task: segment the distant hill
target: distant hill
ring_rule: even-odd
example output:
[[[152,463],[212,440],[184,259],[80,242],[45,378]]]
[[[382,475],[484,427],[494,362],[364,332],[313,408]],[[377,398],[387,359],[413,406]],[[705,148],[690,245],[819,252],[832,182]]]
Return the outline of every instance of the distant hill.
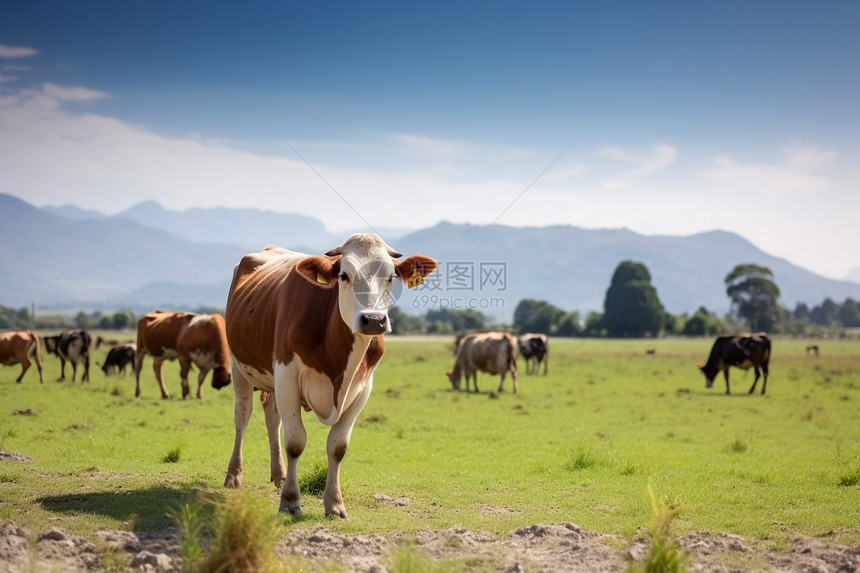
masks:
[[[167,211],[154,203],[143,203],[119,216],[78,218],[83,211],[72,206],[60,207],[63,217],[30,205],[14,197],[0,194],[0,304],[17,308],[36,302],[37,308],[129,308],[139,313],[156,308],[189,308],[224,305],[233,267],[244,254],[272,243],[317,254],[342,243],[349,233],[333,234],[312,218],[247,210],[219,209]],[[602,311],[605,293],[617,264],[627,259],[644,263],[649,269],[659,297],[669,311],[693,313],[701,305],[718,314],[729,310],[723,279],[738,263],[757,263],[770,267],[782,292],[780,303],[791,310],[800,301],[814,307],[828,297],[840,303],[848,297],[860,300],[860,284],[823,278],[764,252],[736,234],[716,231],[683,237],[645,236],[626,230],[588,230],[570,226],[531,228],[491,227],[444,223],[397,238],[380,229],[388,243],[405,255],[424,253],[441,261],[441,271],[415,290],[397,293],[406,312],[422,314],[433,307],[472,308],[502,320],[510,320],[517,303],[526,298],[546,300],[565,310]],[[226,229],[241,229],[244,243],[228,244],[235,236]],[[280,236],[275,234],[285,221],[292,221]],[[214,242],[199,242],[206,236]],[[178,236],[194,236],[194,241]]]
[[[197,291],[200,304],[224,306],[226,287],[216,299],[207,285],[229,283],[233,267],[247,250],[239,246],[192,244],[167,233],[124,219],[74,220],[50,214],[9,195],[0,195],[0,304],[17,308],[35,303],[42,308],[69,305],[98,307],[113,303],[138,310],[136,299],[127,295],[147,284],[168,281],[186,284],[189,294]]]
[[[758,263],[770,268],[782,293],[780,303],[791,310],[799,302],[805,302],[811,306],[819,304],[828,296],[840,302],[849,297],[860,298],[860,284],[824,278],[767,254],[736,234],[716,231],[682,237],[668,236],[644,236],[628,230],[588,230],[570,226],[556,226],[537,228],[516,228],[496,225],[483,232],[484,227],[442,223],[411,234],[396,242],[396,248],[404,253],[424,252],[443,262],[439,277],[444,281],[456,281],[454,277],[444,275],[449,263],[465,263],[474,265],[476,284],[474,290],[436,292],[447,297],[446,305],[477,298],[477,305],[488,304],[488,298],[504,297],[505,311],[497,314],[511,316],[517,303],[524,298],[546,300],[565,310],[602,311],[605,294],[615,269],[622,260],[642,261],[648,268],[659,296],[667,310],[675,313],[692,312],[702,306],[722,314],[729,310],[729,302],[725,293],[724,278],[739,263]],[[507,275],[506,290],[500,291],[492,284],[481,286],[478,273],[482,264],[489,265],[496,262],[505,263]],[[434,294],[425,288],[423,294]]]

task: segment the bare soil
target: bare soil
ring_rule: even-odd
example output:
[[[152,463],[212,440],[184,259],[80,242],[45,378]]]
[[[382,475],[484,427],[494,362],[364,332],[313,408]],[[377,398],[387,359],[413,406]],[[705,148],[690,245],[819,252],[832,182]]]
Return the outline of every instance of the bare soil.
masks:
[[[513,530],[501,538],[491,533],[457,527],[408,535],[396,532],[370,535],[340,535],[321,525],[313,531],[290,532],[276,549],[286,561],[292,556],[300,556],[313,565],[336,563],[348,571],[382,573],[390,569],[392,552],[400,545],[407,545],[420,556],[434,560],[455,560],[468,570],[511,572],[623,572],[631,559],[642,560],[648,552],[647,541],[627,541],[621,537],[585,531],[571,522],[546,525],[533,525]],[[71,572],[129,571],[150,572],[181,572],[182,568],[178,529],[143,532],[108,530],[98,531],[96,543],[55,526],[35,535],[9,521],[0,524],[0,572],[56,571]],[[786,551],[772,551],[735,534],[701,532],[684,536],[677,541],[689,557],[689,570],[695,572],[757,572],[848,573],[860,571],[860,547],[847,547],[812,538],[797,538]]]

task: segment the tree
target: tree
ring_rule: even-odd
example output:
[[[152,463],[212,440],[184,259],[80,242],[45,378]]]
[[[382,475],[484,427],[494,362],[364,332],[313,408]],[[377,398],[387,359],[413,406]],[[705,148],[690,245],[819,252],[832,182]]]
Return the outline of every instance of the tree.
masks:
[[[525,299],[519,302],[514,312],[514,330],[520,334],[531,332],[536,333],[553,334],[555,329],[565,315],[564,311],[548,302],[529,299]]]
[[[663,325],[664,309],[651,282],[650,272],[644,264],[632,261],[622,261],[614,272],[610,286],[606,293],[604,305],[603,323],[609,337],[630,337],[657,336]]]
[[[838,315],[839,320],[842,326],[847,328],[860,327],[860,303],[848,297],[839,308]]]
[[[810,315],[811,322],[823,326],[834,326],[837,320],[839,311],[839,306],[829,297],[824,300],[822,304],[813,308]]]
[[[777,285],[772,281],[773,273],[769,268],[751,263],[738,265],[725,277],[726,292],[732,303],[733,308],[737,316],[747,321],[752,331],[770,331],[782,315],[777,301],[780,295],[780,291]]]

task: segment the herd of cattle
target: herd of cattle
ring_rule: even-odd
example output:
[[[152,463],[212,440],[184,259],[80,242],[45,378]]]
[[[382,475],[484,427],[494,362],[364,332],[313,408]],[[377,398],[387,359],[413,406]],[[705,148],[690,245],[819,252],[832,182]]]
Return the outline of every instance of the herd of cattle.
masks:
[[[168,398],[161,370],[164,360],[179,360],[183,399],[190,393],[188,377],[192,362],[199,369],[197,397],[201,399],[204,380],[211,370],[213,387],[221,388],[233,382],[235,394],[235,440],[224,487],[240,487],[243,475],[242,441],[252,411],[254,390],[259,390],[270,442],[271,481],[282,487],[279,511],[301,515],[297,464],[308,440],[300,410],[313,411],[321,423],[331,427],[327,440],[328,476],[323,500],[327,516],[348,517],[341,493],[339,471],[356,420],[371,393],[373,373],[384,351],[383,335],[391,331],[387,312],[393,281],[400,280],[412,288],[437,269],[437,261],[421,254],[403,258],[375,234],[360,234],[321,256],[311,256],[272,246],[242,258],[234,270],[224,318],[219,315],[156,311],[139,318],[136,344],[96,340],[111,346],[102,368],[105,373],[122,372],[132,363],[136,381],[135,396],[140,397],[140,374],[145,356],[150,355],[163,398]],[[455,346],[455,365],[447,375],[454,389],[459,391],[463,377],[468,392],[470,378],[477,393],[477,371],[500,375],[500,392],[508,372],[517,393],[517,357],[524,357],[528,374],[548,373],[549,342],[545,334],[527,334],[516,338],[507,332],[479,332],[458,337]],[[700,366],[709,389],[718,373],[723,370],[729,394],[729,366],[755,369],[754,391],[762,369],[765,393],[771,340],[763,333],[745,336],[721,337],[715,342],[706,366]],[[83,366],[82,382],[89,381],[91,335],[78,329],[43,338],[44,348],[60,358],[62,380],[67,360],[72,366],[73,382],[79,365]],[[42,383],[41,341],[30,330],[0,333],[0,365],[22,364],[20,383],[34,357]],[[282,449],[281,427],[286,443]]]

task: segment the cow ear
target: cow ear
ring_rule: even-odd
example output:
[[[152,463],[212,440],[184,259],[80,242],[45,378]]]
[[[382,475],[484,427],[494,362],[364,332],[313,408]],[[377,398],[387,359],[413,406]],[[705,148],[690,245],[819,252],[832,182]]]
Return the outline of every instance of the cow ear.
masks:
[[[395,263],[396,274],[404,282],[408,281],[416,272],[423,277],[427,277],[437,269],[438,265],[434,259],[423,255],[413,255],[402,261]]]
[[[341,256],[310,256],[303,259],[296,265],[296,271],[307,280],[317,286],[324,288],[331,288],[337,285],[337,279],[340,272],[340,264]]]

